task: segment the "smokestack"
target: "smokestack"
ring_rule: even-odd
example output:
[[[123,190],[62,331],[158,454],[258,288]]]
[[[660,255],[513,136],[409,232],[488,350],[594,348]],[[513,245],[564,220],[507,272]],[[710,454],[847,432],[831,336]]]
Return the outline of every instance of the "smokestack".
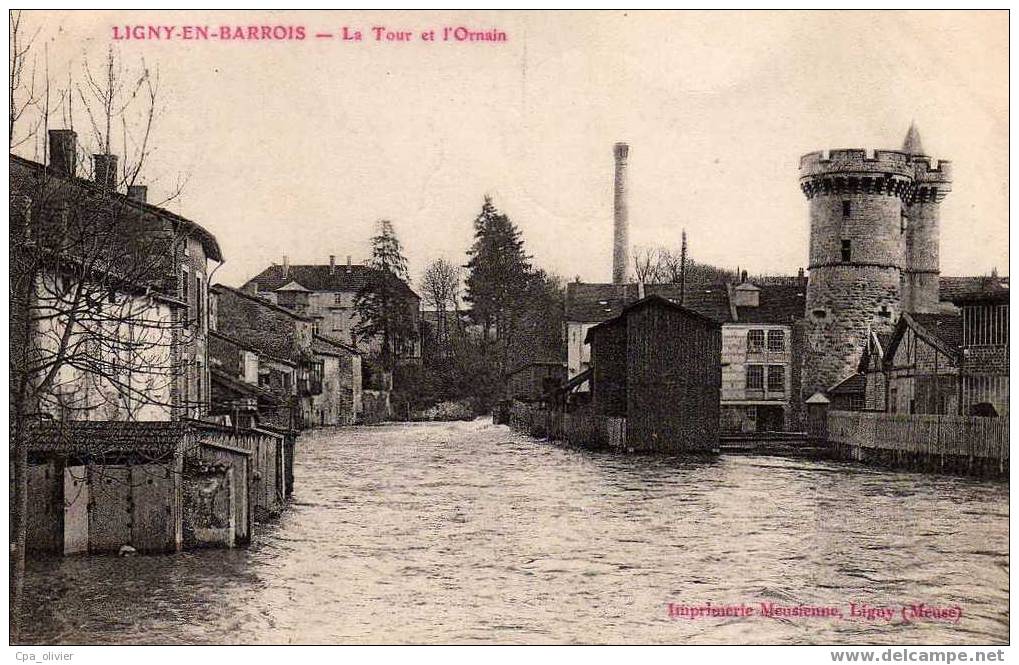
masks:
[[[50,167],[64,176],[72,177],[76,176],[76,134],[73,130],[63,129],[55,129],[48,132],[49,144]]]
[[[147,203],[147,186],[141,185],[129,185],[127,189],[127,198],[143,203]]]
[[[93,176],[94,182],[105,190],[111,192],[116,192],[117,188],[117,170],[118,158],[116,155],[104,154],[93,154],[93,160],[94,174]]]
[[[626,188],[626,171],[629,148],[628,144],[620,142],[614,145],[615,168],[614,183],[614,225],[613,248],[613,284],[626,284],[629,260],[628,245],[628,214]]]
[[[329,274],[332,275],[335,273],[335,255],[329,255]]]

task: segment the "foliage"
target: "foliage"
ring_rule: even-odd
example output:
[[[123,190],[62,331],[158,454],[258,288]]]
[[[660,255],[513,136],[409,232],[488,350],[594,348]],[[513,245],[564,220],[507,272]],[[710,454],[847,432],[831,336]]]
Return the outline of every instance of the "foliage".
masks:
[[[380,359],[385,367],[390,369],[395,366],[396,359],[408,346],[413,344],[416,336],[414,305],[406,297],[408,276],[406,260],[402,253],[402,247],[389,220],[379,220],[377,234],[372,239],[372,256],[369,262],[371,273],[365,284],[356,294],[354,304],[359,320],[355,330],[356,335],[363,339],[380,341]]]

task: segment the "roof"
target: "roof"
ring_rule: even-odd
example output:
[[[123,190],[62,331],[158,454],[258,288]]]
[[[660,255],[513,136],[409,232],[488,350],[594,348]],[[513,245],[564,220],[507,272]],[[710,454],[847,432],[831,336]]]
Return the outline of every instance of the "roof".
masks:
[[[830,400],[826,397],[820,392],[817,392],[805,401],[806,404],[830,404]]]
[[[115,200],[127,207],[163,217],[179,223],[187,233],[195,235],[202,244],[207,257],[218,262],[223,262],[222,252],[214,235],[195,222],[158,206],[130,198],[124,194],[118,192],[113,194]],[[57,175],[65,180],[73,182],[80,186],[92,189],[97,189],[97,185],[89,180],[77,177],[71,178],[64,176],[40,163],[10,154],[10,159],[22,165],[35,170],[44,170]]]
[[[716,327],[721,326],[720,322],[702,314],[688,307],[683,306],[674,301],[657,294],[652,294],[624,307],[619,315],[598,324],[589,329],[585,337],[585,343],[588,343],[592,334],[607,327],[624,321],[629,314],[640,309],[652,306],[663,307],[683,314],[691,318],[697,319],[711,326]]]
[[[871,330],[861,354],[860,362],[858,364],[858,372],[867,372],[870,368],[870,355],[872,342],[876,342],[879,348],[879,357],[883,357],[884,352],[888,348],[894,333],[876,333]]]
[[[315,334],[312,343],[312,352],[321,355],[332,355],[342,357],[353,355],[360,355],[359,351],[351,346],[333,338]]]
[[[210,371],[211,380],[223,386],[236,393],[257,398],[259,401],[271,404],[283,404],[282,400],[272,392],[261,387],[244,381],[228,373],[221,369],[213,367]]]
[[[634,283],[622,285],[618,284],[573,282],[566,285],[565,315],[566,321],[596,323],[620,315],[624,307],[639,300],[639,285]],[[681,299],[686,308],[720,323],[731,319],[725,284],[688,284],[684,293],[679,284],[647,284],[644,288],[646,295],[657,295],[674,303],[679,303]]]
[[[885,359],[889,361],[893,358],[904,334],[907,329],[912,329],[916,335],[952,359],[958,358],[962,336],[962,321],[960,314],[915,314],[903,313],[896,326],[891,340],[885,350]]]
[[[306,288],[297,282],[295,281],[291,281],[276,290],[279,291],[306,292],[311,292],[311,290]]]
[[[688,284],[684,290],[677,284],[647,284],[644,288],[646,295],[658,295],[676,304],[681,303],[687,309],[720,323],[740,322],[786,324],[797,318],[802,318],[805,311],[806,278],[792,278],[751,285],[745,284],[733,288],[756,289],[759,295],[759,307],[738,307],[733,317],[727,283]],[[575,282],[566,285],[566,321],[596,323],[620,315],[624,307],[639,300],[639,284],[594,284]]]
[[[806,309],[806,283],[804,279],[801,283],[764,285],[759,288],[759,303],[757,307],[737,307],[737,321],[741,323],[778,324],[786,324],[803,317]]]
[[[559,367],[564,369],[567,367],[567,363],[559,361],[529,361],[531,362],[524,363],[507,372],[507,376],[511,376],[521,371],[530,367]]]
[[[919,132],[914,121],[911,122],[902,145],[902,152],[914,155],[925,155],[924,150]]]
[[[48,421],[34,424],[30,429],[29,448],[31,452],[53,452],[83,454],[93,456],[139,452],[168,454],[174,452],[176,446],[184,440],[190,429],[186,424],[179,422],[155,421],[84,421],[64,422]]]
[[[367,285],[376,269],[363,265],[292,265],[286,266],[273,264],[247,282],[256,283],[258,291],[276,291],[294,282],[311,291],[330,292],[358,292]],[[403,280],[399,280],[406,298],[421,299]]]
[[[866,386],[866,378],[864,374],[857,373],[850,376],[828,389],[828,394],[861,394],[865,392]]]
[[[217,330],[210,330],[208,336],[220,339],[223,341],[256,354],[260,357],[296,367],[296,362],[278,356],[274,356],[247,343],[232,336],[223,333]],[[208,355],[213,356],[213,351],[210,347]]]
[[[985,300],[1008,300],[1009,277],[985,276],[974,276],[952,277],[939,277],[939,296],[941,301],[947,301],[955,303],[974,302]]]
[[[956,314],[917,314],[908,315],[926,331],[937,337],[948,347],[952,349],[960,349],[962,342],[962,317]]]
[[[217,293],[227,293],[231,295],[238,296],[258,304],[273,311],[284,314],[296,320],[309,322],[314,320],[308,317],[303,316],[291,310],[254,295],[248,293],[240,289],[217,283],[209,287],[209,290]]]

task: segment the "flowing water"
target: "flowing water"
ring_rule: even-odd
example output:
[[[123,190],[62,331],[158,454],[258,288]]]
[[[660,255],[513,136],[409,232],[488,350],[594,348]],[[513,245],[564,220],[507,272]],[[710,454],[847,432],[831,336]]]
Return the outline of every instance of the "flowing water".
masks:
[[[844,464],[764,457],[723,457],[714,462],[591,453],[539,442],[480,420],[471,423],[394,425],[314,431],[299,439],[294,504],[276,523],[260,526],[250,547],[155,556],[51,558],[30,562],[24,629],[33,642],[185,644],[206,643],[823,643],[1006,643],[1008,639],[1008,484],[891,472]],[[668,616],[670,605],[744,605],[757,609],[753,616],[688,619]],[[760,616],[762,602],[779,607],[837,606],[844,617]],[[961,608],[960,619],[904,621],[900,607],[915,604]],[[850,604],[892,608],[894,617],[852,618]]]

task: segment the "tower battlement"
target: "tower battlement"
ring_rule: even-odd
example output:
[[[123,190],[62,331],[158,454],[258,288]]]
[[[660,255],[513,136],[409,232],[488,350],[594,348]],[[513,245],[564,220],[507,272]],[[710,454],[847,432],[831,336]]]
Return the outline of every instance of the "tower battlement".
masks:
[[[946,160],[933,160],[929,157],[896,150],[833,149],[803,154],[800,159],[800,176],[801,188],[808,200],[818,195],[851,193],[882,194],[899,197],[908,202],[916,196],[924,199],[941,201],[951,189],[951,163]]]

